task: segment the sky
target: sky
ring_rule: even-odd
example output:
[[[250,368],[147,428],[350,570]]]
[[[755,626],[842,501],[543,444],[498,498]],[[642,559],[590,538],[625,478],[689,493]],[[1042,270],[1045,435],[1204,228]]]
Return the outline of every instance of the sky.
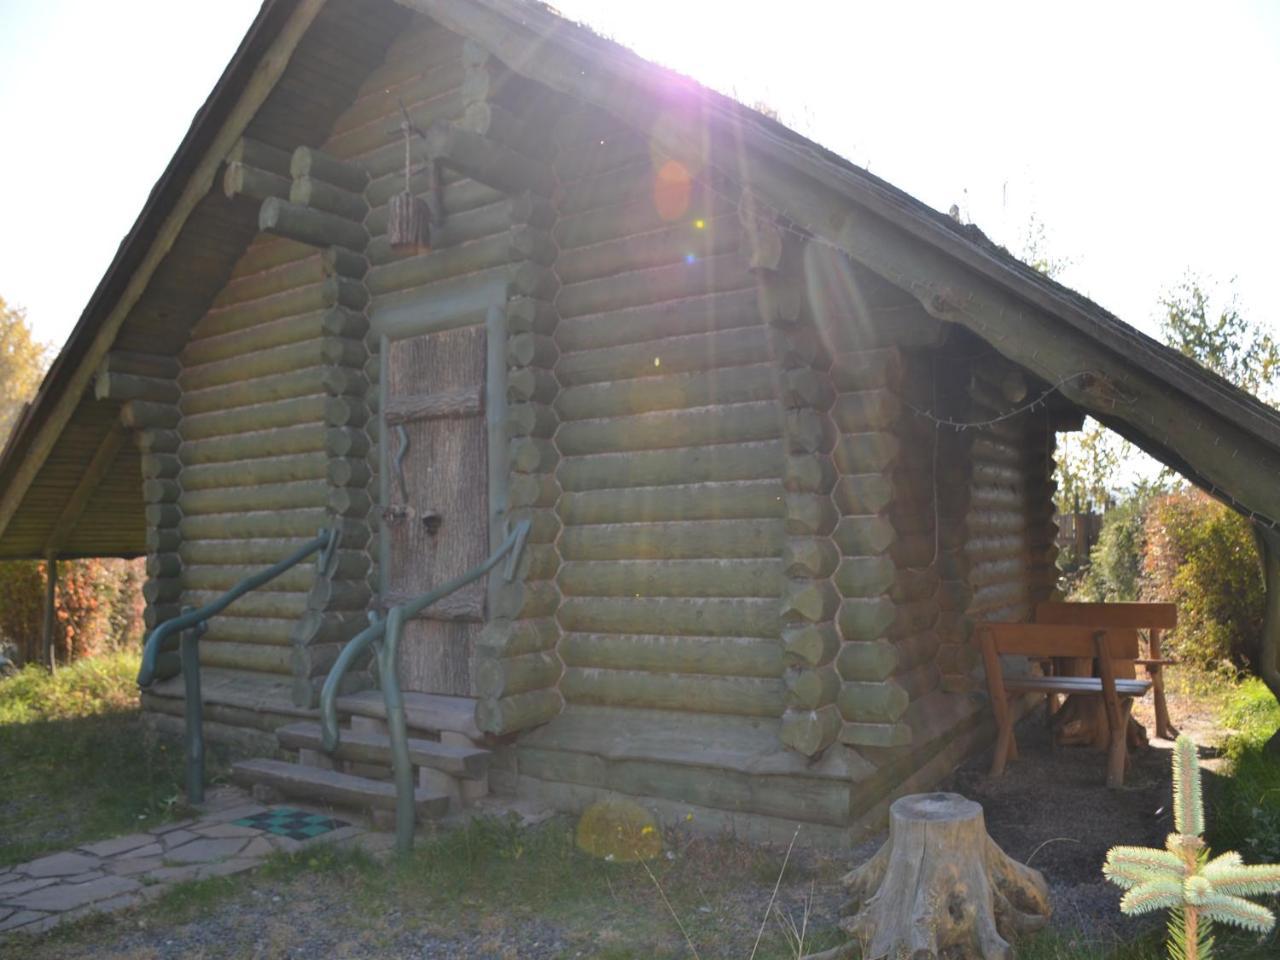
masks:
[[[1033,221],[1042,227],[1041,252],[1066,263],[1058,278],[1147,332],[1155,332],[1158,300],[1190,270],[1225,289],[1233,277],[1242,312],[1280,334],[1280,284],[1275,283],[1280,190],[1280,2],[989,2],[678,0],[559,0],[559,10],[642,53],[750,104],[767,104],[793,127],[940,210],[958,205],[964,217],[1015,252],[1022,250]],[[257,0],[0,0],[0,116],[5,134],[0,167],[0,298],[25,307],[39,338],[61,345],[258,8]]]

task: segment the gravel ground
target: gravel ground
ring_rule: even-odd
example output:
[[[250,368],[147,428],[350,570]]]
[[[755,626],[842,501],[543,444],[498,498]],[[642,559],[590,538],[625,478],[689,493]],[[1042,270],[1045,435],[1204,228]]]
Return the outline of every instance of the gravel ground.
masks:
[[[205,904],[191,920],[168,921],[154,909],[98,921],[30,944],[14,955],[12,943],[0,943],[0,955],[42,960],[177,960],[331,958],[522,960],[589,957],[646,958],[689,956],[684,943],[659,895],[642,878],[624,890],[603,892],[577,912],[550,919],[521,906],[463,900],[444,909],[396,909],[381,913],[353,902],[341,873],[315,873],[286,879],[250,878],[236,892]],[[941,786],[978,800],[984,806],[988,831],[1008,854],[1041,870],[1050,884],[1054,927],[1080,942],[1103,943],[1130,939],[1153,922],[1128,920],[1117,913],[1118,891],[1104,882],[1099,869],[1108,847],[1118,843],[1160,846],[1171,828],[1168,744],[1156,740],[1151,749],[1137,751],[1123,790],[1104,787],[1105,755],[1082,748],[1051,749],[1041,715],[1033,714],[1019,728],[1020,757],[998,781],[984,775],[990,756],[974,758]],[[747,956],[770,902],[780,851],[751,871],[725,863],[725,846],[700,848],[695,841],[682,854],[708,861],[696,865],[691,886],[701,893],[676,901],[703,958]],[[875,851],[882,838],[872,838],[853,852],[833,859],[819,853],[797,850],[780,891],[771,924],[773,947],[758,956],[789,956],[778,933],[787,920],[825,933],[827,946],[845,898],[837,876]],[[1211,742],[1214,733],[1206,716],[1196,716],[1193,703],[1171,703],[1174,718],[1200,742]],[[744,845],[733,845],[734,856],[753,856]]]

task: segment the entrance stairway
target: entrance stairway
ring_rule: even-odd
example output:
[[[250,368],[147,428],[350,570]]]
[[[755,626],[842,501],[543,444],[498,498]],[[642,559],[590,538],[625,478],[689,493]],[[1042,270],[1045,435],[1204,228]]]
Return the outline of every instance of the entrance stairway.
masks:
[[[397,797],[392,779],[390,738],[387,733],[385,699],[380,691],[369,690],[336,699],[341,738],[332,756],[322,751],[322,731],[319,722],[293,722],[275,730],[281,749],[298,754],[296,762],[271,759],[253,759],[233,764],[232,778],[265,800],[280,796],[333,805],[369,815],[377,826],[392,826]],[[472,698],[405,692],[404,696],[409,756],[416,777],[415,809],[418,820],[441,818],[486,794],[489,751],[480,746],[481,734],[475,723],[475,702]]]

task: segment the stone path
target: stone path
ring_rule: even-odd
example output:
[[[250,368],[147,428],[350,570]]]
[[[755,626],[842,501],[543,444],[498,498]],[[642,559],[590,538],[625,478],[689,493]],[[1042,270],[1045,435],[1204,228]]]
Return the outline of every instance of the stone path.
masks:
[[[231,822],[276,808],[248,801],[244,793],[231,789],[217,792],[204,807],[202,818],[166,824],[144,832],[88,844],[0,870],[0,939],[12,932],[37,933],[93,912],[109,912],[135,906],[159,897],[176,883],[218,876],[229,876],[251,870],[276,851],[291,852],[312,844],[387,840],[356,825],[344,826],[302,841]]]

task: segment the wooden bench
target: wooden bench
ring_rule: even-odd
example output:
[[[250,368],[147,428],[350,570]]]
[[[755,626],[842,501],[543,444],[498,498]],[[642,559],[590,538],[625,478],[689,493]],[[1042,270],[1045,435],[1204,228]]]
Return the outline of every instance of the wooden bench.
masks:
[[[1115,640],[1124,635],[1137,637],[1138,631],[1146,631],[1146,656],[1134,658],[1135,665],[1141,666],[1152,683],[1155,714],[1155,730],[1157,737],[1172,740],[1179,734],[1170,721],[1164,687],[1162,668],[1174,661],[1161,658],[1161,632],[1176,627],[1176,607],[1173,603],[1145,602],[1082,603],[1074,602],[1042,602],[1036,606],[1034,619],[1036,623],[1081,626],[1107,629]]]
[[[975,636],[981,648],[997,729],[997,738],[990,774],[998,777],[1017,753],[1009,695],[1022,693],[1065,694],[1102,697],[1109,731],[1107,786],[1121,786],[1128,760],[1126,735],[1129,713],[1133,698],[1143,696],[1153,686],[1150,680],[1117,679],[1117,664],[1136,660],[1137,647],[1122,636],[1113,641],[1110,630],[1081,626],[1044,624],[979,622],[975,624]],[[1033,676],[1005,678],[1001,655],[1020,655],[1035,659],[1070,657],[1097,660],[1100,677]]]

